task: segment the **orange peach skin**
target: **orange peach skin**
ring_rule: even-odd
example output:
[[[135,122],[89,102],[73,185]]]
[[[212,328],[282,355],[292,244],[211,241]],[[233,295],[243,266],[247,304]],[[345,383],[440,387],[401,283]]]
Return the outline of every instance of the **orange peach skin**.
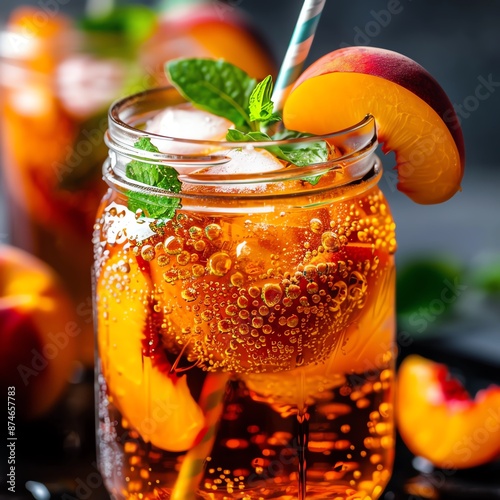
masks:
[[[317,60],[298,79],[285,103],[284,110],[284,121],[287,128],[315,133],[326,133],[346,128],[358,122],[367,114],[372,114],[376,120],[379,140],[383,143],[383,152],[395,151],[398,174],[397,188],[417,203],[430,204],[445,202],[459,190],[464,170],[464,142],[460,125],[452,104],[444,91],[433,77],[420,65],[406,56],[384,49],[368,47],[349,47],[334,51]]]
[[[21,417],[36,418],[50,410],[61,397],[68,384],[69,379],[75,366],[76,352],[76,337],[80,334],[70,300],[51,268],[26,252],[7,245],[0,245],[0,340],[2,347],[0,354],[0,380],[7,385],[16,386],[17,412]]]
[[[462,469],[476,466],[489,462],[500,455],[500,387],[493,386],[479,392],[474,399],[470,398],[458,381],[450,378],[447,367],[416,355],[410,355],[402,362],[398,375],[396,406],[396,413],[399,430],[404,442],[413,453],[427,459],[437,466],[449,469]]]

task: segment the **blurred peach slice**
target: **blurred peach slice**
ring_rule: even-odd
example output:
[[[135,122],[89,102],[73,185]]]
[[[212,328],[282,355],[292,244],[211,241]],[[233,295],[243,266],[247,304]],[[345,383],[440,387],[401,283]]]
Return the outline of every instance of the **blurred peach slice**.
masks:
[[[396,405],[396,413],[399,430],[404,442],[413,453],[428,460],[436,466],[448,469],[460,469],[474,467],[488,462],[500,456],[500,387],[492,386],[481,391],[472,399],[459,381],[450,376],[448,367],[417,355],[409,355],[402,361],[398,374]]]
[[[158,71],[158,77],[164,78],[163,67],[165,61],[181,57],[211,57],[215,59],[223,59],[238,66],[254,78],[263,79],[268,75],[276,73],[276,66],[274,58],[262,35],[256,31],[254,24],[243,13],[240,9],[230,6],[222,11],[218,8],[223,4],[217,5],[213,2],[207,2],[200,5],[175,6],[167,10],[160,16],[158,30],[143,46],[140,56],[145,67]]]
[[[50,411],[63,395],[75,368],[76,358],[76,339],[81,333],[77,323],[76,314],[69,296],[52,268],[29,253],[9,245],[0,245],[0,340],[2,348],[0,352],[0,381],[7,386],[15,386],[17,413],[21,418],[37,418]]]

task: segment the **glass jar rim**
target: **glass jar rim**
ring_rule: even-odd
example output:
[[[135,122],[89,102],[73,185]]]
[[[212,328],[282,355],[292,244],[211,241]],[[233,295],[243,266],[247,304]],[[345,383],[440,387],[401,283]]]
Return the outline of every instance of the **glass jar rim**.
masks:
[[[108,131],[112,135],[116,135],[116,143],[124,142],[128,139],[134,139],[138,140],[143,137],[147,137],[151,139],[159,139],[187,144],[212,146],[218,148],[234,148],[236,143],[240,147],[251,146],[261,148],[265,146],[307,143],[316,140],[324,140],[333,139],[344,136],[348,133],[365,133],[372,132],[370,140],[376,140],[376,134],[375,119],[371,114],[367,114],[358,122],[347,128],[323,134],[311,134],[306,137],[302,137],[264,141],[246,141],[239,142],[212,140],[205,140],[191,139],[162,135],[140,129],[133,126],[125,120],[128,116],[123,116],[130,106],[140,105],[156,95],[160,95],[166,92],[178,92],[172,87],[158,87],[150,89],[115,100],[110,106],[108,116],[109,127]],[[179,99],[179,103],[186,101]],[[364,147],[364,143],[358,147]]]
[[[322,162],[314,163],[304,166],[266,172],[238,173],[224,174],[224,181],[237,183],[256,182],[248,178],[258,174],[263,182],[271,182],[279,180],[295,180],[314,175],[323,174],[333,169],[342,169],[347,173],[346,182],[362,178],[373,165],[372,155],[378,143],[374,116],[367,114],[362,120],[350,127],[342,130],[320,135],[311,134],[306,137],[268,141],[242,142],[189,139],[169,137],[144,130],[145,123],[163,108],[158,106],[159,102],[174,100],[167,105],[186,102],[174,87],[157,87],[116,100],[109,108],[108,117],[108,129],[105,135],[105,141],[110,151],[110,157],[114,154],[126,159],[145,162],[155,165],[167,165],[177,169],[180,181],[198,184],[220,184],[221,174],[210,176],[209,171],[202,174],[185,173],[188,167],[191,171],[224,164],[231,160],[223,151],[238,149],[262,149],[276,146],[293,145],[322,141],[329,143],[344,142],[341,154]],[[146,151],[138,148],[134,145],[143,138],[195,148],[204,148],[204,153],[173,153]]]

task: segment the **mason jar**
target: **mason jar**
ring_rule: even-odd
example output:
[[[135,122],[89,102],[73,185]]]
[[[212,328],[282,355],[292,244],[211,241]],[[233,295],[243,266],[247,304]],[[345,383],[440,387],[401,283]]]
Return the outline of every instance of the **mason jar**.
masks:
[[[394,453],[393,385],[395,365],[394,254],[396,249],[395,226],[388,204],[378,186],[383,168],[375,153],[377,143],[374,119],[370,115],[349,129],[325,135],[280,141],[244,143],[176,139],[146,132],[145,125],[160,111],[182,101],[174,89],[162,88],[127,97],[111,106],[106,140],[110,152],[102,170],[108,189],[100,205],[94,227],[94,316],[97,333],[97,364],[96,385],[98,462],[106,487],[113,498],[226,499],[307,498],[379,498],[390,477]],[[292,146],[309,141],[325,141],[329,152],[327,161],[300,167],[278,160],[268,151],[274,147]],[[137,182],[127,175],[131,162],[140,162],[153,172],[168,165],[177,171],[180,188],[174,191]],[[160,152],[145,151],[135,147],[142,138],[158,145]],[[276,169],[265,168],[262,158],[279,163]]]

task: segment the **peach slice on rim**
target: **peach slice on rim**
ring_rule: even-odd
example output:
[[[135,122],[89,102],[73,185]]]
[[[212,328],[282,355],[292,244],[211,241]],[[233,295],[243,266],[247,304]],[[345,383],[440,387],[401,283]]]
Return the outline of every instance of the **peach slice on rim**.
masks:
[[[398,179],[397,188],[419,204],[443,203],[459,190],[464,168],[464,143],[460,124],[452,104],[440,85],[424,68],[410,58],[389,50],[369,47],[349,47],[334,51],[317,60],[301,75],[293,87],[284,105],[283,115],[285,126],[289,129],[319,134],[345,129],[360,121],[367,114],[373,115],[376,121],[379,141],[383,144],[384,153],[395,151]]]

